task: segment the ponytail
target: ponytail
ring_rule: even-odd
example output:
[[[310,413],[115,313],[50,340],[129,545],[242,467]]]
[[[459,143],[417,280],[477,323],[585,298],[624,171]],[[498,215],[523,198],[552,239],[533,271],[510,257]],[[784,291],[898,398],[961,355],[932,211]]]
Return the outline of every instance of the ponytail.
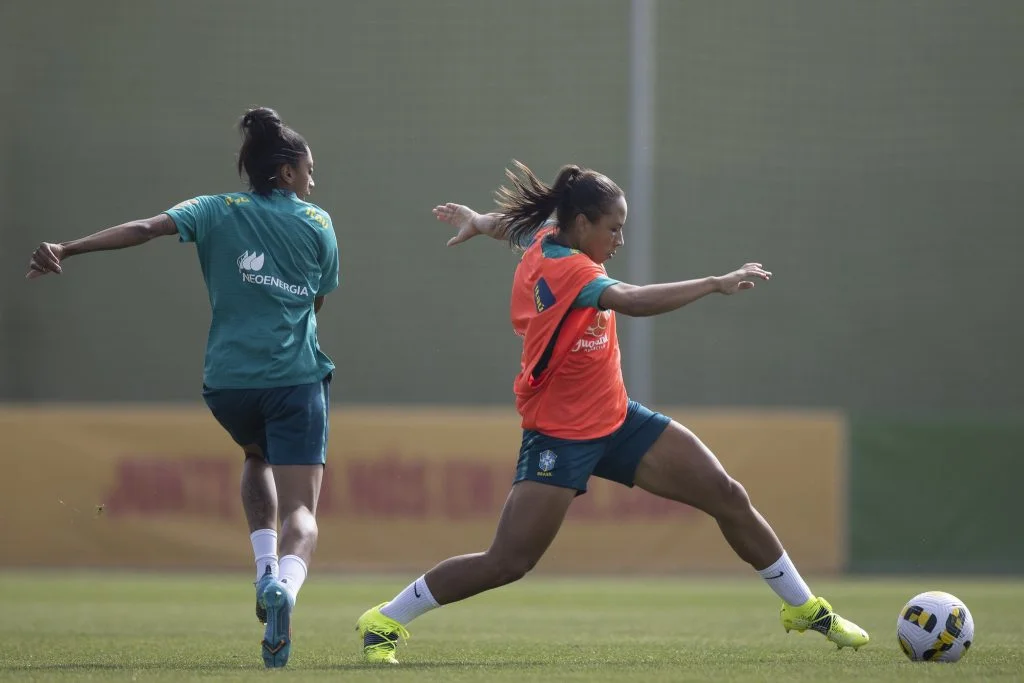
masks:
[[[594,222],[604,213],[608,203],[622,195],[621,189],[607,177],[597,172],[574,165],[566,165],[561,168],[553,184],[549,186],[537,178],[529,168],[519,161],[513,161],[514,171],[506,168],[506,175],[512,187],[500,187],[496,193],[498,207],[503,216],[501,220],[504,232],[513,248],[525,248],[542,225],[554,214],[560,231],[570,229],[576,216],[581,213]]]

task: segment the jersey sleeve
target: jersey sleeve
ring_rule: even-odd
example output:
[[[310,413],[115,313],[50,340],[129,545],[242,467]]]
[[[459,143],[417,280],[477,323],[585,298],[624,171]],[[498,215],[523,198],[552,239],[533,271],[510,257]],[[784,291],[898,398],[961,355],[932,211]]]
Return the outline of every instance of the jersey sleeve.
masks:
[[[572,304],[572,308],[600,308],[599,301],[601,296],[605,289],[620,282],[603,274],[596,277],[583,287]]]
[[[339,251],[336,234],[328,216],[328,225],[320,231],[321,239],[319,262],[321,272],[317,296],[324,296],[337,288],[339,284]]]
[[[203,239],[207,230],[212,225],[216,207],[221,200],[219,196],[199,196],[182,202],[165,212],[174,222],[177,228],[181,242],[197,242]]]

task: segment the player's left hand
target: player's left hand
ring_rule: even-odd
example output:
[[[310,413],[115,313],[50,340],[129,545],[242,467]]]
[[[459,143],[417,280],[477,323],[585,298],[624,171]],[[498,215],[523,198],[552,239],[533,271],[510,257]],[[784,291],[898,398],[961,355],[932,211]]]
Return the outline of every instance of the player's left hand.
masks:
[[[62,270],[61,261],[64,255],[64,248],[61,244],[44,242],[33,252],[26,275],[26,279],[34,279],[50,273],[62,274]]]
[[[453,246],[466,241],[475,236],[482,234],[476,225],[476,218],[480,215],[466,206],[453,203],[447,203],[435,207],[432,212],[438,220],[449,224],[456,228],[457,234],[447,242],[447,246]]]
[[[719,293],[730,295],[740,291],[755,288],[754,279],[768,280],[772,278],[772,273],[763,269],[762,263],[747,263],[740,268],[723,276],[715,278]]]

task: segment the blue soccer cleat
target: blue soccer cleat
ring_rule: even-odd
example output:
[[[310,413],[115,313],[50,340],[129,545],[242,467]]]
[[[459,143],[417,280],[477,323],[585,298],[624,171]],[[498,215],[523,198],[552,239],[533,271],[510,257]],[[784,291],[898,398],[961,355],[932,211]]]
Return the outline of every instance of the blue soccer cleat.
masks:
[[[294,598],[277,579],[272,579],[265,588],[261,596],[262,602],[266,610],[267,621],[262,644],[262,654],[266,668],[277,668],[284,667],[287,663],[290,655],[291,635],[291,616],[295,603]]]

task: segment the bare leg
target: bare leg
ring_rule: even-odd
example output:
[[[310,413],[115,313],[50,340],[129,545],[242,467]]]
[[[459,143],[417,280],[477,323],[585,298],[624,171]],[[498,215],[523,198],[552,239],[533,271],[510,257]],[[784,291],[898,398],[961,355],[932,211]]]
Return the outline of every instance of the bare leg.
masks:
[[[277,485],[281,522],[281,532],[279,546],[281,555],[295,555],[308,564],[313,554],[318,540],[318,528],[315,516],[321,487],[324,468],[322,465],[289,465],[273,467],[273,478]]]
[[[691,505],[714,517],[725,538],[740,558],[752,565],[770,587],[784,602],[780,615],[784,629],[802,631],[809,629],[819,632],[841,648],[848,646],[858,648],[870,642],[867,632],[835,613],[827,602],[815,597],[786,553],[771,527],[752,505],[744,488],[727,474],[715,456],[694,434],[673,421],[638,465],[635,483],[654,494]]]
[[[518,580],[533,568],[553,541],[576,494],[576,490],[523,480],[514,485],[505,503],[492,544],[485,552],[453,557],[443,561],[426,573],[425,580],[435,600],[441,605],[459,601],[480,593]]]
[[[241,500],[250,533],[260,529],[276,529],[278,513],[278,498],[271,466],[267,464],[258,448],[254,447],[246,447],[241,482]]]
[[[728,475],[716,457],[692,432],[676,422],[672,422],[639,464],[635,478],[636,485],[658,496],[690,505],[714,517],[727,541],[740,558],[758,570],[768,567],[783,555],[783,548],[772,528],[753,506],[743,486]]]

